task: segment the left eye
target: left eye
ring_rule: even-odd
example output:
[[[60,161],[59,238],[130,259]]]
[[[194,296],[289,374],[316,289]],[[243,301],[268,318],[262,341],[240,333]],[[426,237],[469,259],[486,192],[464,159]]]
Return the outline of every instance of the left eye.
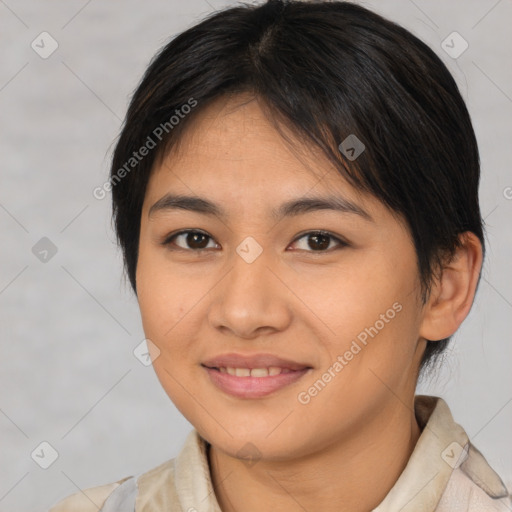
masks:
[[[213,238],[203,232],[195,230],[184,230],[165,239],[162,245],[176,245],[181,249],[198,252],[213,247],[208,247],[208,239],[213,242]],[[303,239],[307,240],[306,244],[312,250],[309,252],[326,252],[327,249],[331,249],[331,242],[334,241],[340,246],[347,246],[348,244],[337,237],[327,232],[319,231],[312,231],[302,235],[294,240],[293,245]],[[184,241],[185,247],[181,246],[175,242],[181,238]],[[309,250],[303,248],[299,250]]]
[[[297,238],[294,242],[295,243],[300,240],[305,239],[307,240],[307,246],[313,250],[309,252],[326,252],[326,249],[330,249],[331,241],[335,241],[339,246],[345,246],[349,245],[337,237],[327,232],[319,231],[315,231],[313,232],[309,232]]]

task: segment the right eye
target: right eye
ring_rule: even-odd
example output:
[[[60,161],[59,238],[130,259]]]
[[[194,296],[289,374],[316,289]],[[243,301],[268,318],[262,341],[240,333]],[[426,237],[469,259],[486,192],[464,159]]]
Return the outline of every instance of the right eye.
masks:
[[[191,230],[183,230],[177,233],[172,234],[166,237],[162,245],[169,247],[170,250],[180,250],[198,252],[208,249],[208,239],[213,240],[211,236],[204,232],[190,229]],[[181,239],[182,246],[175,242]]]

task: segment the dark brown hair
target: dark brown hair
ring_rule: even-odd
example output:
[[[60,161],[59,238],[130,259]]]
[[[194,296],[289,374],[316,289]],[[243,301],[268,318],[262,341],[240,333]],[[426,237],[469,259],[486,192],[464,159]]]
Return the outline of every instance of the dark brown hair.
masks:
[[[132,98],[120,136],[114,151],[110,177],[115,228],[124,259],[125,269],[135,293],[141,210],[149,177],[155,162],[173,146],[198,112],[223,95],[250,92],[261,100],[275,119],[292,130],[307,144],[318,146],[354,186],[371,194],[407,221],[415,246],[424,302],[428,296],[435,273],[460,244],[459,235],[466,231],[474,232],[484,246],[483,228],[478,199],[479,157],[476,139],[468,111],[453,78],[443,63],[430,48],[404,28],[360,6],[347,2],[310,2],[270,0],[260,5],[240,5],[216,12],[172,39],[152,60]],[[364,152],[353,162],[337,146],[350,135],[355,135],[365,146]],[[421,364],[422,368],[445,349],[448,339],[428,342]],[[151,148],[142,159],[129,160],[152,140]]]

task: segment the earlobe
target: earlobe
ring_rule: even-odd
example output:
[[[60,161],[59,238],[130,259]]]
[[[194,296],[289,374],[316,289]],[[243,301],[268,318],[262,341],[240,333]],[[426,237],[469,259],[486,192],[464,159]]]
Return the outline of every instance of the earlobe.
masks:
[[[483,259],[481,242],[473,232],[464,232],[459,237],[461,244],[450,261],[444,265],[439,277],[434,284],[428,301],[424,308],[422,322],[420,328],[420,337],[428,340],[437,341],[453,335],[470,311],[475,295]]]

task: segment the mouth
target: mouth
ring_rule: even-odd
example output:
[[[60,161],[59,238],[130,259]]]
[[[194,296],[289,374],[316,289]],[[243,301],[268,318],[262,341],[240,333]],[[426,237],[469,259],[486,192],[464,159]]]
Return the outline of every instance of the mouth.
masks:
[[[204,362],[200,365],[205,369],[214,385],[227,394],[240,398],[259,398],[267,396],[299,380],[313,368],[308,365],[284,359],[268,354],[260,354],[249,356],[244,356],[236,354],[227,354]]]
[[[283,368],[275,366],[273,366],[266,368],[265,367],[259,368],[252,368],[241,367],[237,368],[231,367],[212,367],[209,369],[217,370],[221,373],[227,374],[238,377],[259,377],[257,378],[279,375],[282,373],[289,373],[293,371],[287,368]]]

